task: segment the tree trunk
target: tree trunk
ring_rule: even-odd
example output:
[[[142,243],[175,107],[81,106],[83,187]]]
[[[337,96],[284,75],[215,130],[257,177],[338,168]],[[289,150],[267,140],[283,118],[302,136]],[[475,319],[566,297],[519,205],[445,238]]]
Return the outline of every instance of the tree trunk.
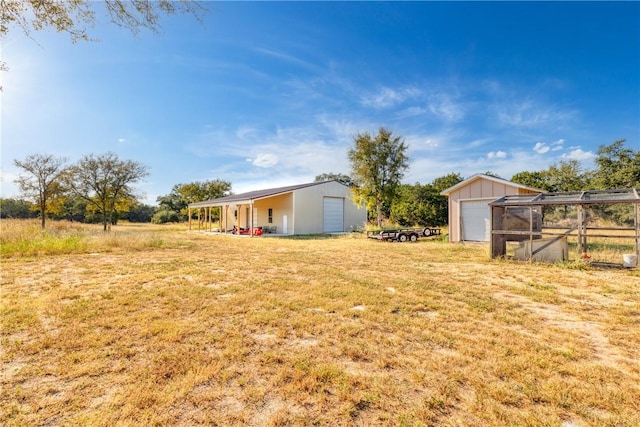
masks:
[[[377,203],[376,207],[377,213],[377,224],[380,229],[382,226],[382,216],[381,207],[381,203]]]
[[[46,220],[45,215],[45,211],[46,205],[44,202],[40,204],[41,214],[41,228],[44,229],[45,229],[45,222]]]

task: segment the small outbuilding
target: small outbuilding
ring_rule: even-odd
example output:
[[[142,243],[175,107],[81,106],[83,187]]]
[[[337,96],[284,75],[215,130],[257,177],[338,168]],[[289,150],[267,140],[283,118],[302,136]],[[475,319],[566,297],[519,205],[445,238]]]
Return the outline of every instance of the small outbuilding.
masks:
[[[503,196],[523,194],[537,194],[543,191],[486,174],[477,174],[441,192],[441,195],[448,196],[449,242],[472,241],[489,242],[491,234],[491,212],[489,203]]]
[[[630,253],[620,255],[629,260],[622,262],[634,267],[640,254],[640,195],[637,188],[628,189],[595,190],[549,193],[542,193],[531,195],[507,195],[490,203],[492,217],[491,250],[492,258],[507,256],[507,242],[520,242],[520,246],[515,252],[515,258],[539,261],[568,260],[568,238],[577,240],[577,253],[586,259],[600,262],[611,253],[621,249]],[[633,226],[611,225],[612,219],[606,216],[615,207],[618,213],[623,212],[626,206],[626,214],[631,215]],[[592,259],[587,238],[599,241],[591,246],[595,251],[606,252],[598,256],[603,259]],[[622,241],[635,240],[633,253]],[[558,209],[563,213],[559,220],[549,219]]]
[[[363,226],[367,219],[366,208],[358,206],[353,202],[351,188],[337,181],[324,181],[260,190],[189,204],[189,218],[194,209],[198,211],[198,227],[228,233],[235,227],[239,229],[246,229],[248,234],[255,234],[255,229],[259,228],[265,233],[285,235],[346,232]],[[218,218],[214,223],[213,218]]]

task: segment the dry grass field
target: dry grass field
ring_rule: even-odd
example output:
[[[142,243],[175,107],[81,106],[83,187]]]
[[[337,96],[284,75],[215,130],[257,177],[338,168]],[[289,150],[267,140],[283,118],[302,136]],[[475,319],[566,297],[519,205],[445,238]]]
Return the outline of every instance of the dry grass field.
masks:
[[[54,425],[135,426],[141,425],[356,426],[640,426],[640,271],[627,269],[599,269],[578,264],[550,265],[488,260],[488,247],[421,240],[415,244],[382,243],[353,234],[331,238],[256,238],[208,235],[178,227],[119,225],[109,234],[100,233],[99,226],[49,224],[51,231],[43,233],[34,223],[2,221],[0,424],[7,426]]]

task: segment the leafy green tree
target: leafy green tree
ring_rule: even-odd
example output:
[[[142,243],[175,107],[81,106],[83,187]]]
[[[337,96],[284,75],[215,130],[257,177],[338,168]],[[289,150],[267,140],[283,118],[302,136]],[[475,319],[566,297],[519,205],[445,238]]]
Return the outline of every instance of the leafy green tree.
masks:
[[[22,219],[33,218],[38,214],[31,203],[27,201],[9,198],[5,198],[0,200],[0,218],[5,218]]]
[[[62,192],[61,179],[66,170],[66,159],[54,157],[53,155],[33,154],[27,156],[24,160],[14,160],[14,165],[22,169],[25,173],[19,175],[15,182],[25,197],[35,202],[39,208],[41,219],[41,227],[45,229],[46,215],[51,206],[51,202],[54,197]]]
[[[634,151],[625,147],[625,139],[620,139],[609,145],[602,145],[599,147],[595,161],[597,168],[594,174],[593,181],[594,187],[598,189],[616,189],[640,187],[640,151]]]
[[[382,127],[374,138],[367,132],[357,134],[354,138],[354,147],[347,153],[351,164],[353,181],[357,185],[353,189],[355,201],[362,205],[366,204],[368,209],[375,208],[378,227],[382,226],[382,210],[385,203],[391,204],[395,197],[396,191],[405,172],[408,167],[408,158],[406,154],[407,147],[403,139],[398,136],[393,136],[391,132]]]
[[[621,139],[609,145],[601,145],[597,152],[597,156],[595,160],[597,167],[593,173],[592,184],[593,188],[606,190],[611,189],[636,188],[640,187],[640,151],[633,151],[625,146],[625,140]],[[594,208],[597,213],[603,217],[611,220],[618,224],[630,226],[634,224],[635,217],[633,205],[628,204],[621,205],[601,206]]]
[[[96,19],[96,7],[105,8],[112,22],[118,26],[123,27],[135,33],[144,28],[154,31],[160,30],[160,18],[164,15],[172,15],[178,13],[185,13],[193,15],[199,21],[207,10],[201,2],[186,0],[177,1],[169,0],[106,0],[99,2],[87,0],[57,1],[43,0],[0,0],[0,38],[4,38],[12,27],[19,27],[27,37],[32,37],[32,31],[51,29],[69,34],[73,43],[93,40],[86,29],[95,25]],[[0,70],[6,70],[6,64],[0,61]]]
[[[323,173],[315,177],[314,182],[321,182],[334,180],[343,184],[349,187],[354,187],[355,185],[351,176],[345,174],[339,173]]]
[[[400,185],[397,192],[397,197],[393,204],[391,209],[390,220],[403,226],[441,225],[446,223],[446,199],[439,195],[439,192],[430,184],[422,185],[418,183],[413,185],[405,184]],[[443,198],[445,202],[443,207],[442,200]]]
[[[147,223],[151,222],[153,216],[156,212],[156,207],[141,203],[135,203],[129,208],[128,212],[123,212],[122,217],[123,221],[125,219],[133,223]]]
[[[577,160],[569,160],[555,163],[546,170],[538,171],[525,171],[514,174],[511,179],[514,182],[533,187],[548,192],[555,192],[578,191],[584,190],[588,187],[589,183],[590,172],[584,170]]]
[[[188,204],[223,197],[231,194],[231,183],[220,179],[216,179],[200,182],[196,181],[191,183],[174,185],[171,191],[168,195],[160,196],[156,199],[159,204],[158,210],[154,216],[154,223],[174,222],[185,221],[188,217]]]
[[[69,194],[64,200],[62,209],[53,217],[56,219],[65,219],[74,222],[87,222],[87,214],[88,216],[87,206],[88,202],[77,195]],[[90,221],[95,223],[100,221]]]
[[[463,181],[465,179],[458,173],[449,173],[449,174],[433,179],[432,185],[437,192],[439,193]]]
[[[399,187],[396,199],[391,209],[390,220],[404,226],[440,226],[448,223],[448,198],[439,194],[444,190],[455,185],[463,180],[462,176],[458,173],[450,173],[450,174],[434,179],[431,183],[422,185],[418,183],[414,185],[403,184]]]
[[[151,218],[151,222],[155,224],[163,224],[168,223],[179,222],[184,219],[179,214],[174,211],[163,209],[158,209]]]
[[[517,183],[541,190],[546,191],[550,191],[547,173],[546,171],[524,171],[515,174],[512,176],[511,181]]]
[[[587,176],[580,163],[576,160],[571,160],[567,161],[561,161],[550,166],[546,173],[547,185],[551,192],[581,191],[587,188]]]
[[[91,207],[101,214],[104,231],[107,231],[117,218],[114,213],[119,205],[128,206],[136,197],[131,186],[148,175],[147,167],[138,162],[127,160],[121,160],[115,153],[109,152],[100,156],[90,155],[83,156],[77,163],[71,166],[65,177],[65,183],[72,193],[88,202],[88,208]]]

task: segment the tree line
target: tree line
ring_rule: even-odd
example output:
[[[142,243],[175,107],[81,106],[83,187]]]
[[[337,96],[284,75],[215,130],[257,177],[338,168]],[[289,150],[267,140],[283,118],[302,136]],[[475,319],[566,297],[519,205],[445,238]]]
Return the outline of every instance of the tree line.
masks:
[[[168,194],[157,197],[157,206],[142,204],[133,190],[133,185],[148,175],[148,168],[141,163],[121,159],[115,154],[110,152],[102,155],[86,155],[74,164],[68,164],[67,160],[50,155],[32,154],[21,160],[14,160],[14,164],[22,170],[16,181],[24,199],[0,199],[0,217],[5,218],[40,218],[43,229],[47,218],[92,223],[102,223],[105,231],[121,219],[137,222],[167,223],[187,221],[189,203],[233,195],[231,182],[218,179],[174,185]],[[369,218],[381,226],[384,219],[402,226],[426,225],[439,226],[448,223],[448,200],[439,193],[465,179],[458,173],[448,173],[428,183],[402,184],[401,180],[409,166],[404,139],[381,127],[376,135],[361,132],[354,137],[354,144],[348,153],[352,173],[324,173],[315,177],[316,182],[335,180],[352,188],[355,201],[369,210]],[[544,170],[519,172],[511,177],[512,181],[548,192],[574,191],[640,187],[640,152],[627,148],[623,139],[610,144],[600,146],[595,159],[596,169],[584,170],[576,160],[561,161]],[[632,215],[623,207],[610,207],[606,212],[622,222],[632,221]]]

